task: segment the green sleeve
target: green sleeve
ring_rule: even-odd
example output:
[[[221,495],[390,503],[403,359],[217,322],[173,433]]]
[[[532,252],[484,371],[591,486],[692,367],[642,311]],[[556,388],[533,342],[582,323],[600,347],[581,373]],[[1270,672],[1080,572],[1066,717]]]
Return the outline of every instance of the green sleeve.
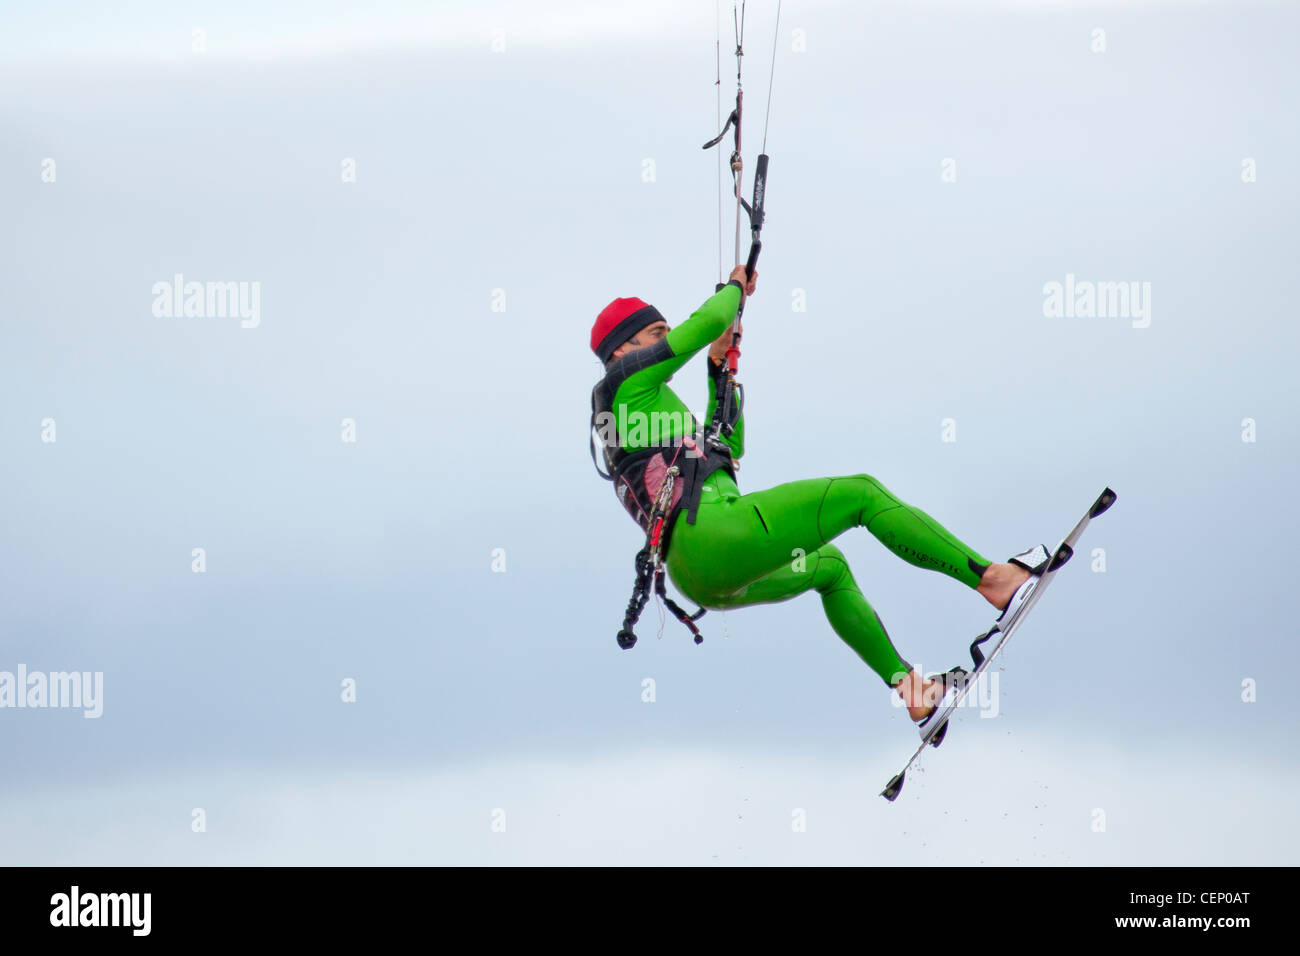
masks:
[[[674,352],[679,355],[689,348],[692,354],[710,345],[726,332],[733,322],[740,305],[741,291],[739,284],[733,281],[727,284],[697,310],[685,324],[670,331],[667,338]],[[712,359],[706,367],[708,395],[704,421],[706,427],[712,419],[717,399],[717,384],[712,373]],[[722,437],[738,460],[744,452],[744,431],[742,418],[737,421],[731,437]]]
[[[739,285],[733,282],[725,286],[702,304],[684,323],[670,330],[665,340],[673,356],[641,369],[629,377],[619,389],[618,400],[639,407],[653,401],[653,397],[666,385],[669,378],[679,370],[696,354],[723,334],[734,320],[741,302]]]
[[[666,338],[675,355],[681,360],[673,367],[674,372],[690,357],[709,345],[725,332],[734,320],[741,301],[739,285],[731,281],[698,308],[686,322],[670,331]]]

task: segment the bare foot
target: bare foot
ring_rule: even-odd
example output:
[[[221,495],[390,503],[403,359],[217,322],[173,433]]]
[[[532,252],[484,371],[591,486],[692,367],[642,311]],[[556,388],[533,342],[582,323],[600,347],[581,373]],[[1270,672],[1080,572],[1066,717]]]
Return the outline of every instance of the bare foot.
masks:
[[[938,692],[942,687],[940,682],[922,678],[918,672],[912,670],[894,685],[896,690],[906,705],[910,718],[915,722],[919,722],[929,715],[937,702]]]
[[[976,590],[997,609],[1003,611],[1019,588],[1031,575],[1026,569],[1007,563],[993,563],[988,566]]]

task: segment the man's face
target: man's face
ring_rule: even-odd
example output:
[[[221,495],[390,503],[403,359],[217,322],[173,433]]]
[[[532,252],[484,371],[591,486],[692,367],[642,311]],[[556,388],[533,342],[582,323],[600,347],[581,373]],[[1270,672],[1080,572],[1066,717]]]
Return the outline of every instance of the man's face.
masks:
[[[637,335],[618,347],[614,353],[614,358],[620,358],[632,351],[654,345],[663,340],[671,328],[666,321],[661,320],[655,322],[639,331]]]

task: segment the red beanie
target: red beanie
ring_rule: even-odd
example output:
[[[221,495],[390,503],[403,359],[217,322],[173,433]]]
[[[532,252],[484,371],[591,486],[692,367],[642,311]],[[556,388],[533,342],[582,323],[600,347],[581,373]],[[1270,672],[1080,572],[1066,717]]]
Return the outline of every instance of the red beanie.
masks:
[[[615,299],[601,311],[591,331],[591,348],[603,363],[607,363],[617,348],[644,328],[663,319],[662,315],[653,307],[637,297]]]

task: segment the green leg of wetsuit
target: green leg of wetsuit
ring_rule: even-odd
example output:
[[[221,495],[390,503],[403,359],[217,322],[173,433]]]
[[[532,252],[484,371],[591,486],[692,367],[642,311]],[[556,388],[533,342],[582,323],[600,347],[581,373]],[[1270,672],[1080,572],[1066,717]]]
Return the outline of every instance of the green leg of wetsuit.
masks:
[[[723,609],[784,601],[813,589],[820,593],[828,620],[837,634],[890,686],[911,668],[896,651],[878,617],[857,586],[842,553],[829,542],[851,528],[864,527],[903,560],[919,567],[940,571],[974,589],[989,562],[921,511],[898,500],[869,475],[800,480],[742,496],[727,474],[715,474],[705,485],[695,525],[689,525],[683,515],[674,524],[667,562],[670,577],[681,592],[704,607]]]

